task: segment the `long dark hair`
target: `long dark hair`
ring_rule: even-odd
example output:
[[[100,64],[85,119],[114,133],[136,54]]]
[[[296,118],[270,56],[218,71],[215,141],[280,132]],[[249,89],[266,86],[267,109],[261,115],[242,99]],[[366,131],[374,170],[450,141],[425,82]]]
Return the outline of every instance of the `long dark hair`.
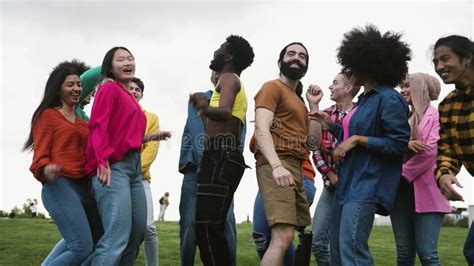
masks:
[[[296,94],[303,103],[305,102],[302,96],[303,90],[303,83],[302,85],[301,81],[299,81],[295,90],[295,92]]]
[[[44,110],[47,108],[61,107],[62,105],[59,94],[61,87],[67,76],[72,75],[77,75],[76,71],[70,67],[62,65],[63,66],[59,65],[54,68],[47,81],[45,86],[44,95],[42,100],[39,106],[35,110],[31,119],[30,131],[29,136],[23,147],[23,151],[31,150],[34,148],[33,133],[33,129],[35,121],[40,118]]]
[[[116,51],[120,49],[124,50],[128,52],[133,56],[133,55],[127,48],[120,46],[119,46],[111,48],[104,57],[102,64],[101,71],[102,78],[105,79],[109,78],[114,80],[116,79],[114,76],[112,72],[112,64],[114,55]]]

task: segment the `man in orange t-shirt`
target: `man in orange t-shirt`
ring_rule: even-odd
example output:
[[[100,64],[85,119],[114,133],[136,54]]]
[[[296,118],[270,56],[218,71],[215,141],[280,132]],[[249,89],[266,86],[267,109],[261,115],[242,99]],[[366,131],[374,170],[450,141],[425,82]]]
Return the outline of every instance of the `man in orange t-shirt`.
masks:
[[[296,91],[298,84],[307,71],[309,58],[307,50],[303,44],[294,42],[288,45],[281,50],[278,62],[280,70],[279,78],[265,83],[255,97],[255,115],[256,119],[255,132],[257,150],[255,154],[257,170],[257,179],[263,199],[265,212],[268,223],[272,231],[272,238],[269,246],[262,260],[261,265],[281,265],[285,251],[289,246],[293,239],[295,228],[302,229],[311,223],[311,218],[307,201],[303,187],[303,163],[306,159],[307,149],[316,149],[320,142],[321,128],[319,122],[309,121],[307,108]],[[319,110],[319,102],[323,96],[320,88],[316,86],[310,86],[306,94],[311,111]]]

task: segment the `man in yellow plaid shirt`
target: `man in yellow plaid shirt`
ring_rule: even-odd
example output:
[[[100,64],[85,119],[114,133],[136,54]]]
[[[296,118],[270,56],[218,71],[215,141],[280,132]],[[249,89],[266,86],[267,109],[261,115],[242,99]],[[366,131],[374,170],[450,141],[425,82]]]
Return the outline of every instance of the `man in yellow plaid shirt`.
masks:
[[[445,84],[455,84],[456,89],[449,93],[439,105],[440,129],[440,138],[438,145],[437,167],[435,173],[440,188],[443,194],[448,200],[457,201],[463,201],[463,197],[454,188],[453,183],[462,188],[456,177],[463,165],[472,176],[474,176],[474,56],[474,43],[466,37],[453,35],[438,39],[434,47],[434,60],[435,70],[442,79]],[[464,247],[464,254],[469,265],[474,265],[474,223],[472,223]]]

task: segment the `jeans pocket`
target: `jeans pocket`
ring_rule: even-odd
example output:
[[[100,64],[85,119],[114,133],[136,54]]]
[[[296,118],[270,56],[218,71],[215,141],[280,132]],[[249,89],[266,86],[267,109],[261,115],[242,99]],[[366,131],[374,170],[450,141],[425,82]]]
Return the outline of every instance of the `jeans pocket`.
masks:
[[[196,223],[221,223],[226,215],[227,206],[226,207],[229,190],[228,186],[224,186],[213,184],[198,184],[197,189],[196,219]]]
[[[215,172],[215,180],[217,180],[219,184],[227,185],[232,187],[235,189],[239,184],[245,170],[248,166],[246,164],[243,155],[239,152],[235,152],[237,153],[226,151],[223,157],[221,166],[218,171]]]

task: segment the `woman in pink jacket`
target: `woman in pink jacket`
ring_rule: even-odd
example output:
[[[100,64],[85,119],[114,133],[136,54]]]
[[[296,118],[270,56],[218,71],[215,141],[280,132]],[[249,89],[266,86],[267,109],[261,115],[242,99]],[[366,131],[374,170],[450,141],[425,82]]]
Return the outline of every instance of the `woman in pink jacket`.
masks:
[[[451,211],[449,203],[442,195],[437,185],[434,175],[434,170],[436,166],[437,144],[439,137],[439,117],[437,109],[430,105],[430,101],[438,98],[440,90],[440,83],[435,77],[422,73],[411,74],[403,83],[401,93],[411,107],[409,122],[411,129],[411,140],[409,144],[409,153],[402,169],[402,175],[394,206],[390,214],[397,250],[397,265],[415,265],[415,257],[417,252],[422,265],[440,265],[437,248],[438,238],[444,215]]]
[[[89,259],[93,265],[133,265],[138,254],[140,245],[145,235],[147,212],[146,200],[141,175],[141,162],[140,155],[146,124],[146,118],[141,108],[132,94],[128,90],[135,73],[135,59],[128,49],[124,47],[114,47],[107,52],[103,60],[101,71],[102,77],[108,80],[97,89],[89,123],[89,132],[86,151],[87,162],[85,166],[86,173],[92,178],[93,189],[104,230],[104,234],[98,242],[94,252]]]

